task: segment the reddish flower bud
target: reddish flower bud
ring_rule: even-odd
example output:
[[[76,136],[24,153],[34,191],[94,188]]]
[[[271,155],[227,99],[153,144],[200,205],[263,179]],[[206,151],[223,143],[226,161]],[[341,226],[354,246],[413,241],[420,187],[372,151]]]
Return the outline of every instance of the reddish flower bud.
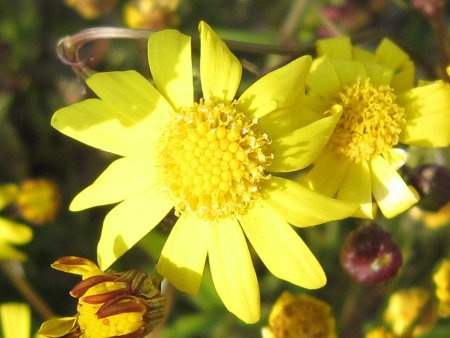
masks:
[[[402,263],[402,255],[397,245],[393,242],[389,233],[385,231],[376,223],[369,223],[369,224],[361,226],[349,234],[341,250],[340,260],[342,265],[347,272],[357,283],[361,283],[367,285],[375,285],[396,275],[396,274]]]

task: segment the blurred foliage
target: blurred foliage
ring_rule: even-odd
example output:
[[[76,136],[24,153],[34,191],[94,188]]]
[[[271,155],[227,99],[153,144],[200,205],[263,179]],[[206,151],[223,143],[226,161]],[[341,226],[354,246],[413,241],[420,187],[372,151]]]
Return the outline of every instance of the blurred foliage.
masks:
[[[130,0],[117,1],[107,12],[97,8],[98,14],[85,17],[74,7],[67,6],[68,1],[22,0],[0,0],[0,182],[18,182],[31,177],[49,177],[58,184],[62,193],[62,211],[54,222],[34,228],[34,240],[21,248],[29,258],[23,265],[25,273],[24,278],[55,314],[69,316],[75,314],[75,301],[68,293],[76,279],[51,269],[50,264],[61,256],[74,255],[95,260],[95,251],[103,218],[110,207],[101,207],[77,213],[68,212],[67,207],[72,197],[95,178],[111,160],[111,155],[97,151],[61,135],[50,127],[50,119],[55,110],[90,95],[70,67],[57,59],[56,46],[58,39],[89,27],[102,26],[124,26],[124,9]],[[328,277],[328,285],[320,290],[306,291],[273,277],[259,260],[255,259],[256,270],[260,279],[263,313],[261,321],[253,325],[245,325],[227,312],[215,293],[209,272],[205,273],[199,295],[192,297],[167,288],[170,311],[164,326],[153,333],[152,337],[170,338],[211,337],[218,338],[259,337],[262,326],[266,325],[271,306],[284,290],[297,294],[306,292],[327,302],[332,307],[340,337],[361,337],[368,328],[383,325],[383,315],[390,293],[401,288],[420,286],[433,290],[432,273],[442,258],[450,256],[450,229],[448,225],[433,229],[425,226],[419,208],[390,220],[378,220],[400,246],[405,261],[397,277],[391,281],[370,288],[355,284],[343,271],[339,262],[340,247],[348,234],[359,222],[351,219],[299,231],[324,267]],[[166,22],[168,28],[177,23],[176,28],[195,37],[199,20],[204,19],[225,39],[255,43],[308,48],[317,38],[337,34],[349,34],[360,44],[373,47],[382,36],[388,36],[405,49],[417,63],[418,74],[425,79],[437,79],[438,44],[431,26],[425,17],[412,6],[414,1],[360,0],[311,1],[303,0],[216,0],[180,0],[173,14],[177,19]],[[91,69],[100,70],[136,69],[148,76],[145,45],[143,41],[102,40],[91,44],[82,50]],[[116,269],[138,269],[151,272],[171,226],[170,218],[116,263]],[[253,81],[255,77],[287,61],[286,57],[274,54],[242,52],[238,50],[237,54],[247,69],[244,80]],[[419,151],[412,148],[409,165],[413,167],[420,163],[436,163],[449,166],[448,150]],[[0,303],[11,301],[24,302],[28,301],[4,272],[0,270]],[[426,338],[447,337],[450,330],[450,319],[440,320],[433,330],[420,337]],[[31,330],[36,331],[43,319],[34,311]]]

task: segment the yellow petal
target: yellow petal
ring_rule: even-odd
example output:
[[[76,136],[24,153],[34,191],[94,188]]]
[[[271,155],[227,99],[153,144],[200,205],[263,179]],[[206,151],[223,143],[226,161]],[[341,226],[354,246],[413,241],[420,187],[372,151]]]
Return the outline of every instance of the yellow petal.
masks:
[[[32,239],[33,234],[31,229],[27,226],[23,224],[1,217],[0,218],[0,241],[4,241],[15,244],[24,244],[28,242]]]
[[[364,65],[366,70],[367,78],[371,79],[370,80],[370,84],[376,87],[384,85],[391,85],[392,80],[393,76],[393,70],[384,66],[381,66],[375,63],[365,63]]]
[[[408,158],[408,152],[403,149],[399,148],[390,148],[383,156],[388,163],[396,170],[397,170],[403,166],[406,162]]]
[[[365,63],[374,63],[375,61],[375,54],[363,48],[361,48],[357,46],[353,46],[352,49],[352,59],[364,62]]]
[[[343,37],[329,38],[325,39],[321,39],[316,42],[316,46],[317,52],[319,56],[326,55],[330,57],[338,58],[343,59],[351,59],[352,55],[352,44],[350,38],[345,36],[341,36]]]
[[[285,179],[277,177],[272,177],[265,188],[264,192],[268,197],[264,200],[278,212],[283,215],[288,222],[296,226],[305,227],[315,225],[326,222],[345,218],[353,214],[357,208],[357,204],[336,200],[315,192],[298,183]]]
[[[402,65],[398,71],[393,75],[390,85],[395,91],[400,92],[408,90],[412,88],[414,84],[415,76],[415,66],[413,61],[409,60]]]
[[[3,332],[3,338],[30,338],[31,318],[30,309],[28,304],[22,303],[4,303],[0,305],[0,313],[1,325]]]
[[[300,115],[301,104],[304,93],[305,82],[311,65],[311,56],[304,56],[293,61],[288,64],[269,73],[258,80],[247,89],[240,97],[238,101],[238,109],[244,112],[250,118],[260,118],[268,114],[276,111],[278,113],[281,109],[286,116],[296,115]],[[285,113],[286,109],[289,112],[293,110],[296,114],[292,113]],[[279,121],[278,123],[289,123],[287,122]]]
[[[137,193],[146,189],[151,186],[155,186],[157,181],[157,169],[151,156],[147,157],[127,157],[121,158],[113,162],[92,184],[76,195],[68,208],[72,211],[77,211],[96,206],[109,204],[119,202]]]
[[[46,321],[41,325],[39,331],[39,335],[52,338],[62,337],[67,334],[75,330],[77,325],[78,317],[66,317],[62,318],[51,319]]]
[[[356,217],[373,219],[375,215],[375,211],[373,207],[372,198],[372,191],[370,170],[367,162],[363,162],[359,164],[351,161],[348,161],[346,173],[339,187],[337,198],[350,201],[359,204],[359,207],[353,216]]]
[[[323,98],[328,99],[333,95],[340,89],[342,85],[339,77],[333,64],[328,57],[321,57],[314,60],[312,64],[311,71],[309,75],[307,80],[307,84],[314,93],[316,93]]]
[[[247,237],[261,259],[272,274],[279,278],[308,289],[315,289],[324,286],[326,282],[326,276],[320,264],[300,237],[284,219],[284,218],[270,207],[262,204],[255,204],[254,208],[249,209],[247,213],[239,218],[240,223]]]
[[[297,130],[272,140],[271,149],[275,155],[271,165],[268,169],[271,172],[286,172],[293,171],[305,168],[313,162],[327,143],[341,115],[343,109],[339,106],[335,106],[334,111],[328,116]]]
[[[16,197],[18,192],[18,188],[17,184],[11,183],[6,183],[8,184],[4,184],[0,185],[0,210],[14,201]]]
[[[72,256],[66,256],[60,258],[50,265],[54,268],[54,269],[68,273],[80,275],[84,278],[87,276],[95,275],[103,273],[96,264],[88,259],[82,257]]]
[[[3,242],[0,242],[0,260],[11,260],[21,262],[27,260],[27,256],[7,243]]]
[[[340,83],[344,86],[353,85],[358,79],[363,80],[367,78],[366,71],[366,67],[362,62],[354,60],[330,59],[333,64],[337,74],[340,80]]]
[[[89,99],[61,109],[54,114],[51,121],[51,125],[62,133],[79,141],[96,148],[123,156],[145,152],[155,139],[160,137],[162,126],[166,126],[170,116],[166,110],[155,111],[139,123],[132,122],[127,119],[113,107],[98,99]],[[167,107],[170,107],[167,102]]]
[[[106,215],[97,249],[98,262],[101,269],[105,270],[149,232],[160,222],[173,206],[171,199],[163,192],[154,189],[150,189],[122,202],[113,209]]]
[[[247,323],[253,323],[259,320],[260,314],[259,288],[256,275],[246,241],[239,224],[236,219],[228,219],[216,222],[211,224],[211,236],[208,251],[210,268],[215,288],[219,296],[228,310]]]
[[[373,195],[384,216],[390,218],[395,216],[408,209],[418,201],[418,197],[416,192],[412,188],[408,187],[400,175],[396,171],[383,157],[378,156],[370,161],[370,165],[373,188]]]
[[[400,136],[400,141],[410,145],[430,147],[447,147],[450,143],[450,86],[442,81],[437,81],[428,85],[412,89],[398,96],[398,103],[405,108],[405,113],[407,122],[403,132]]]
[[[199,288],[206,259],[208,247],[210,224],[192,215],[183,214],[176,223],[169,236],[164,246],[157,266],[158,272],[173,284],[179,290],[192,294],[196,294]]]
[[[191,46],[191,38],[176,31],[177,30],[167,29],[151,35],[148,42],[148,60],[154,83],[159,91],[176,110],[184,106],[192,106],[194,98],[194,93],[192,71]]]
[[[409,56],[403,50],[390,40],[386,38],[384,38],[377,48],[375,52],[375,61],[380,64],[388,67],[394,70],[400,69],[403,65],[409,61]]]
[[[200,74],[203,96],[207,99],[215,98],[227,102],[231,102],[235,96],[241,80],[242,71],[242,67],[239,61],[231,52],[226,45],[217,35],[206,22],[200,21],[199,28],[201,45],[200,56]]]
[[[339,156],[333,151],[326,147],[315,161],[311,170],[304,176],[300,177],[299,182],[307,186],[313,190],[329,197],[334,197],[340,186],[346,174],[349,161],[343,157]],[[332,172],[330,172],[330,168],[332,168]]]

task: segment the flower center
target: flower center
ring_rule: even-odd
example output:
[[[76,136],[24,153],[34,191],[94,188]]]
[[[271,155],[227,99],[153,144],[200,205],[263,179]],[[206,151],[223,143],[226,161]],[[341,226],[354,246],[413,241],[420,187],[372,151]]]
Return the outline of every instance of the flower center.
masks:
[[[396,104],[396,97],[391,87],[387,85],[375,87],[370,84],[369,79],[363,82],[358,79],[353,85],[342,88],[337,94],[335,103],[343,106],[343,114],[337,125],[331,138],[329,144],[336,152],[358,163],[369,160],[378,155],[386,152],[398,143],[400,134],[405,121],[404,109],[400,107]]]
[[[175,201],[175,208],[177,217],[186,212],[194,212],[199,217],[209,220],[227,217],[232,214],[242,214],[253,201],[260,198],[260,185],[271,176],[264,171],[271,163],[273,156],[269,148],[270,141],[267,135],[258,131],[256,120],[250,120],[243,114],[236,110],[235,103],[227,104],[217,101],[201,99],[199,103],[195,103],[192,107],[181,108],[177,113],[173,121],[168,127],[164,135],[159,159],[165,181],[165,185],[170,191]]]

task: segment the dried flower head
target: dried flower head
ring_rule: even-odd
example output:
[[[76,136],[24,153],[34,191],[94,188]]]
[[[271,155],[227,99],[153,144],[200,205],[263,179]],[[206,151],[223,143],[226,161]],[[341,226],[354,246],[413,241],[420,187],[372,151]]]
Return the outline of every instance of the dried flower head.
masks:
[[[133,270],[122,272],[102,271],[92,262],[83,258],[71,256],[61,258],[52,264],[53,268],[70,273],[82,275],[82,280],[69,292],[73,297],[78,298],[77,315],[73,317],[50,320],[42,324],[39,333],[47,337],[71,337],[94,338],[124,337],[131,338],[143,337],[153,329],[163,318],[164,314],[165,298],[160,292],[160,279],[150,277],[144,273]]]

